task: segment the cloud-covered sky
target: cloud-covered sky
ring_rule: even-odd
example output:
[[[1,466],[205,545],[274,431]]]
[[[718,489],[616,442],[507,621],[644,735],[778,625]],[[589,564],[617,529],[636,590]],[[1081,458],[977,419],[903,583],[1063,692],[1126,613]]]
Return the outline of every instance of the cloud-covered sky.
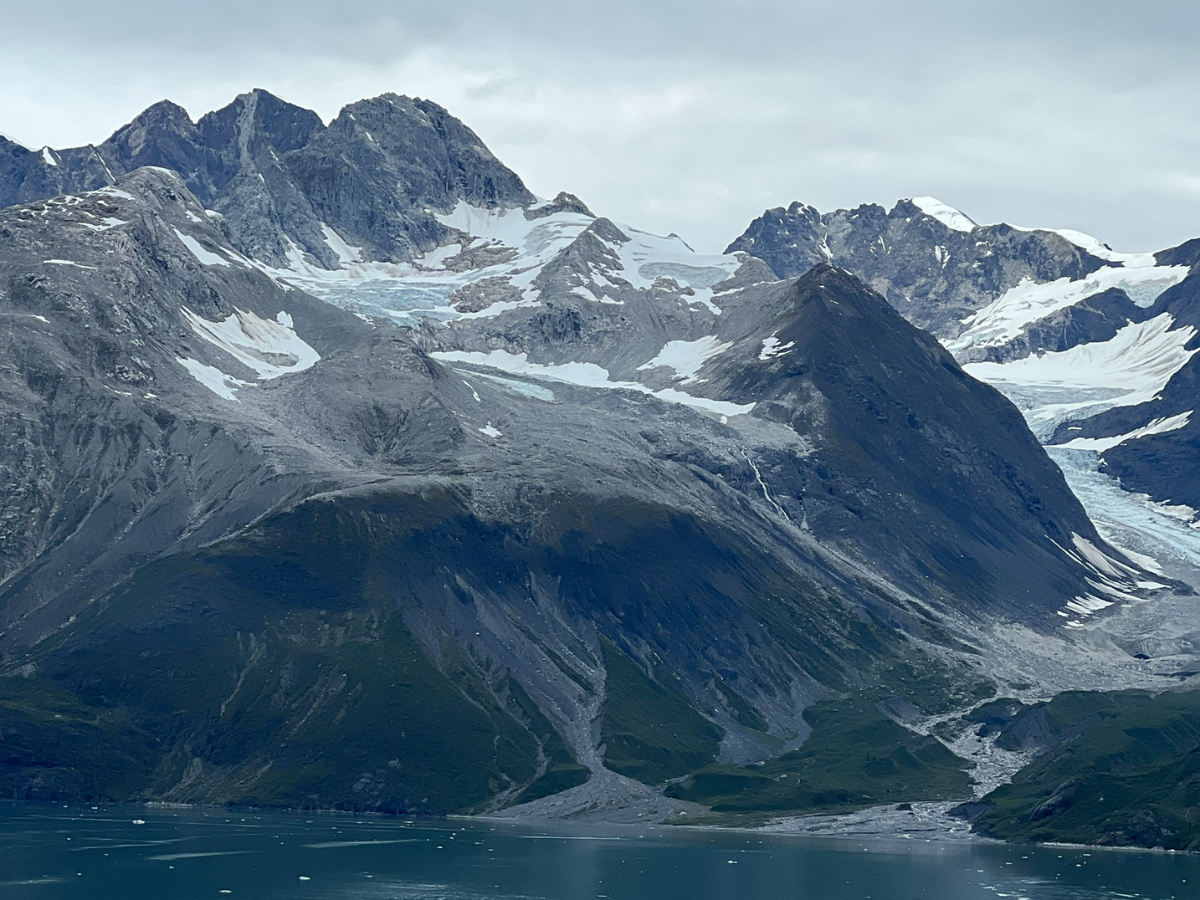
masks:
[[[821,0],[725,0],[609,0],[605,2],[458,0],[448,3],[395,0],[210,0],[206,2],[58,0],[50,4],[0,0],[0,131],[33,148],[98,143],[152,102],[170,97],[197,117],[258,86],[330,118],[347,102],[389,91],[434,99],[460,117],[541,196],[569,189],[600,213],[655,232],[677,232],[699,249],[720,250],[765,208],[799,199],[825,209],[932,194],[980,221],[1077,228],[1123,249],[1157,250],[1200,234],[1200,8],[1194,0]]]

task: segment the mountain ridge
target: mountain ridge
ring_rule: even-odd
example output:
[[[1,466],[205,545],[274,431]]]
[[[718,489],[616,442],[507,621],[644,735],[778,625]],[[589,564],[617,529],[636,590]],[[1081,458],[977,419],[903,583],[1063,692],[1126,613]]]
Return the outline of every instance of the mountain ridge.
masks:
[[[751,255],[699,256],[676,237],[660,238],[597,216],[570,194],[541,203],[439,106],[387,96],[349,106],[329,127],[254,93],[195,123],[163,105],[121,139],[145,157],[197,168],[140,167],[111,184],[0,210],[0,315],[9,320],[0,387],[6,517],[0,528],[0,730],[7,745],[0,780],[11,797],[136,799],[414,812],[491,811],[567,791],[589,803],[606,790],[621,798],[722,765],[742,766],[788,755],[812,734],[887,734],[898,758],[920,752],[924,797],[961,784],[968,760],[939,752],[904,724],[946,716],[1020,684],[989,656],[988,637],[1014,625],[1072,659],[1068,634],[1104,609],[1171,589],[1105,542],[1012,405],[853,275],[827,265],[781,282]],[[805,757],[805,778],[870,779],[871,792],[819,792],[836,809],[907,789],[859,744],[849,762]],[[188,185],[219,170],[232,177],[211,193],[213,210]],[[395,188],[365,203],[380,179],[403,177],[411,195]],[[319,236],[325,251],[290,251]]]

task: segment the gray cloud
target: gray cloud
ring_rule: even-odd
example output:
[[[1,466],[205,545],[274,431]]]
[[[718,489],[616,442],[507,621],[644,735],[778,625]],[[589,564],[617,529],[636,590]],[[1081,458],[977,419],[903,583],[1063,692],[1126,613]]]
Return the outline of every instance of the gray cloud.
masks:
[[[675,231],[704,249],[719,249],[764,207],[801,199],[825,208],[932,193],[980,220],[1079,228],[1128,249],[1157,249],[1200,233],[1200,130],[1195,101],[1200,10],[1192,0],[1147,4],[1109,0],[1042,2],[714,2],[504,3],[461,0],[452,5],[345,0],[336,4],[300,2],[139,2],[20,4],[0,0],[0,51],[7,72],[0,80],[0,129],[37,146],[98,142],[147,104],[170,96],[198,115],[257,85],[330,117],[346,102],[387,90],[431,97],[461,116],[541,195],[571,189],[609,216],[657,231]]]

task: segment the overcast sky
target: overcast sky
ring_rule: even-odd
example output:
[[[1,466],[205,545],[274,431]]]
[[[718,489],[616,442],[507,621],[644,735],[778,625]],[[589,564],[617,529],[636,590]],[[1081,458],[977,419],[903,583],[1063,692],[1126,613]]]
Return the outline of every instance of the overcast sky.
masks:
[[[170,97],[197,117],[256,86],[331,118],[347,102],[388,91],[435,99],[465,121],[539,196],[569,189],[602,215],[655,232],[677,232],[700,250],[720,250],[765,208],[799,199],[825,209],[932,194],[980,221],[1078,228],[1127,251],[1160,249],[1200,234],[1200,5],[1196,0],[861,0],[714,2],[683,0],[544,2],[358,0],[56,1],[0,0],[0,131],[32,148],[98,143],[152,102]]]

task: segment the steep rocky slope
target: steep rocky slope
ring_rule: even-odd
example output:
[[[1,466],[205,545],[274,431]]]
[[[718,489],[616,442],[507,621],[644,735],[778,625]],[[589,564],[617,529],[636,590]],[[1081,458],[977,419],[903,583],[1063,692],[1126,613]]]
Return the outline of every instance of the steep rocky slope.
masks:
[[[934,753],[880,709],[944,715],[996,691],[977,641],[1001,620],[1048,635],[1122,599],[1161,589],[1102,540],[1013,407],[858,280],[828,265],[783,282],[747,255],[700,257],[675,237],[659,238],[596,216],[574,196],[538,202],[464,128],[427,103],[387,97],[350,106],[331,126],[257,93],[197,122],[158,106],[95,152],[110,169],[149,163],[109,185],[0,211],[0,314],[6,321],[0,385],[4,434],[0,574],[0,780],[15,797],[100,797],[434,811],[495,809],[596,781],[649,784],[789,754],[817,727],[861,742],[886,731],[899,754],[918,752],[920,777],[808,754],[805,778],[870,778],[877,795],[960,786],[966,763]],[[869,791],[831,791],[830,805],[861,805]],[[846,716],[822,713],[845,700]]]
[[[764,259],[777,275],[793,275],[830,260],[877,287],[907,319],[936,334],[973,376],[999,386],[1019,405],[1036,434],[1051,445],[1103,454],[1103,467],[1129,489],[1175,505],[1197,506],[1195,441],[1191,429],[1196,323],[1195,304],[1195,240],[1156,254],[1123,254],[1079,232],[1018,229],[1007,225],[981,226],[931,197],[899,202],[889,213],[874,205],[822,214],[802,204],[768,211],[729,247]]]
[[[391,94],[349,105],[327,128],[315,113],[285,102],[267,92],[255,89],[194,123],[185,110],[167,100],[153,105],[98,146],[33,152],[0,137],[0,207],[104,187],[140,167],[153,166],[177,171],[203,205],[225,216],[223,226],[236,249],[272,266],[302,259],[326,268],[337,268],[349,240],[374,260],[401,262],[439,245],[446,232],[433,213],[450,211],[460,199],[481,207],[525,205],[534,199],[517,176],[497,161],[473,132],[435,103]]]

